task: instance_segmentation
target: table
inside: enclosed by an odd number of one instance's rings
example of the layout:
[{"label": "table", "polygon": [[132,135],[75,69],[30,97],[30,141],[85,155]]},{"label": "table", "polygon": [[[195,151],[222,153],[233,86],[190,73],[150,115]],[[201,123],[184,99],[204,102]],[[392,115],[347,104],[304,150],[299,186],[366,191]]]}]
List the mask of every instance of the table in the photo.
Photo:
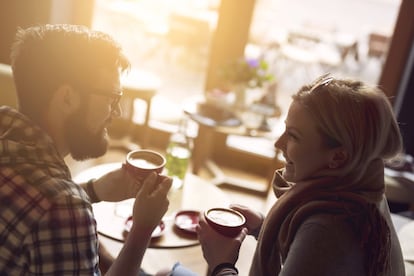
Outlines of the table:
[{"label": "table", "polygon": [[[165,226],[165,232],[161,237],[152,239],[149,247],[154,248],[183,248],[198,245],[199,243],[196,235],[183,232],[174,226],[174,221],[176,210],[194,210],[202,212],[206,209],[214,207],[228,207],[230,202],[226,194],[217,187],[195,175],[189,173],[186,176],[183,188],[175,191],[171,190],[169,196],[170,204],[169,209],[163,219]],[[92,205],[97,225],[98,233],[115,241],[123,242],[125,238],[125,222],[132,211],[132,206],[135,199],[129,199],[121,202],[107,202],[103,201]],[[87,169],[83,171],[74,178],[74,181],[78,183],[87,181],[92,178],[97,178],[107,172],[122,167],[120,162],[101,164]]]}]

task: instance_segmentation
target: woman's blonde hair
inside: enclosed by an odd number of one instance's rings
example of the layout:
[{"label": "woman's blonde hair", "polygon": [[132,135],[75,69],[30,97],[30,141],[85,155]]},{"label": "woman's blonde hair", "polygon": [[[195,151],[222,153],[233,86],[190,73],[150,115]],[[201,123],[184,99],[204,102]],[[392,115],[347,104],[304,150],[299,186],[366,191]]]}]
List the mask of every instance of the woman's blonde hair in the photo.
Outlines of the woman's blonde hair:
[{"label": "woman's blonde hair", "polygon": [[326,75],[311,84],[303,86],[293,97],[293,100],[302,104],[312,115],[316,123],[319,130],[329,146],[333,147],[342,146],[347,150],[351,164],[347,164],[353,167],[359,164],[368,163],[374,159],[387,159],[394,156],[400,152],[402,148],[402,140],[399,128],[390,103],[383,91],[377,87],[368,85],[360,81],[345,79],[335,79]]}]

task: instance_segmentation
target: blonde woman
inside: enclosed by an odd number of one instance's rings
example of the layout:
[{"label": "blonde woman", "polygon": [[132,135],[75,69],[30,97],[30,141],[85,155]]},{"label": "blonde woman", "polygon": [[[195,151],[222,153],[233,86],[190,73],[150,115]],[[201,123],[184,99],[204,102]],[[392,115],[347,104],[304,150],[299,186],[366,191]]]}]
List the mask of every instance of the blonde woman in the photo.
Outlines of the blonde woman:
[{"label": "blonde woman", "polygon": [[204,255],[213,275],[237,275],[236,263],[241,243],[247,234],[255,235],[258,241],[250,271],[251,276],[268,275],[404,275],[404,266],[401,251],[384,194],[384,159],[392,157],[401,151],[402,144],[400,132],[390,104],[383,92],[376,88],[355,80],[335,79],[327,74],[309,85],[305,85],[295,94],[286,119],[286,130],[276,142],[275,147],[281,150],[286,160],[285,168],[275,172],[274,181],[274,190],[278,199],[265,218],[244,206],[237,205],[231,206],[245,215],[247,219],[246,228],[234,239],[222,236],[211,229],[203,218],[197,229]]}]

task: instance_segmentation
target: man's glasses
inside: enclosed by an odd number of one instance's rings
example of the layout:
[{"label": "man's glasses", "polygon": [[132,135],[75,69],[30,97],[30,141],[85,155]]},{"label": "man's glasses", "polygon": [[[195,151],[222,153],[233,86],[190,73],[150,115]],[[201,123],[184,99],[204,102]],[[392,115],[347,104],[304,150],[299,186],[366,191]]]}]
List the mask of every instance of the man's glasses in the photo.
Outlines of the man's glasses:
[{"label": "man's glasses", "polygon": [[88,93],[90,94],[104,96],[112,98],[111,106],[111,110],[113,111],[117,108],[121,98],[123,94],[123,91],[121,90],[116,91],[118,92],[109,92],[105,90],[101,90],[97,89],[98,90],[93,90]]},{"label": "man's glasses", "polygon": [[309,93],[311,93],[319,88],[323,86],[329,85],[334,79],[335,78],[331,76],[330,73],[327,73],[323,75],[316,80],[315,79],[314,84],[309,91]]}]

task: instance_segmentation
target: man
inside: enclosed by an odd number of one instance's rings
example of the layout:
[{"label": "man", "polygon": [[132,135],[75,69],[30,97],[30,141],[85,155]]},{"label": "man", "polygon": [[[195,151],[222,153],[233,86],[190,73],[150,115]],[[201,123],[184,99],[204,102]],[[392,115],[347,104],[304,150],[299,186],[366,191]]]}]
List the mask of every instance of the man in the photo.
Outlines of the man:
[{"label": "man", "polygon": [[98,240],[91,204],[100,200],[115,201],[136,197],[133,213],[133,226],[118,257],[109,268],[107,275],[138,275],[144,253],[149,243],[152,232],[168,208],[167,192],[171,186],[171,179],[164,176],[159,177],[154,173],[141,182],[121,169],[111,172],[96,180],[80,185],[74,184],[63,158],[69,154],[76,160],[98,157],[106,152],[108,144],[107,127],[113,118],[120,115],[119,101],[122,95],[119,75],[131,66],[120,48],[108,35],[79,26],[67,25],[42,25],[18,30],[11,54],[12,67],[18,101],[19,111],[3,106],[0,110],[0,275],[99,275]]}]

